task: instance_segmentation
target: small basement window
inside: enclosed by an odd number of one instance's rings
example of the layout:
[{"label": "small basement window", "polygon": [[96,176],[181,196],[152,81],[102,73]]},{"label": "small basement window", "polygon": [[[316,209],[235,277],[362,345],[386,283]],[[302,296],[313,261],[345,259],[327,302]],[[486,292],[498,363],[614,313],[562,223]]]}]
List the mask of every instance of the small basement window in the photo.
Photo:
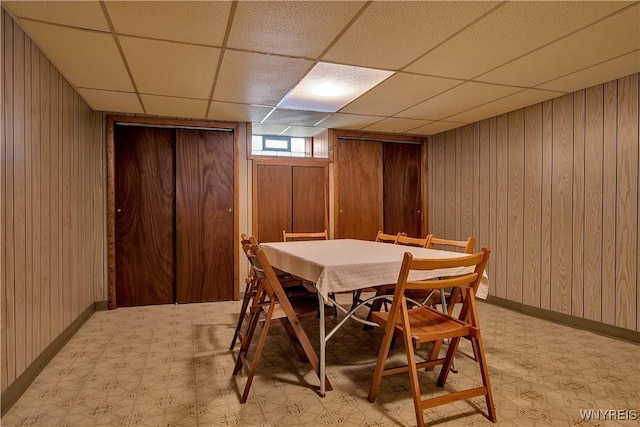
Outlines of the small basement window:
[{"label": "small basement window", "polygon": [[301,157],[305,157],[306,138],[277,135],[252,135],[252,145],[251,154],[255,155],[272,156]]}]

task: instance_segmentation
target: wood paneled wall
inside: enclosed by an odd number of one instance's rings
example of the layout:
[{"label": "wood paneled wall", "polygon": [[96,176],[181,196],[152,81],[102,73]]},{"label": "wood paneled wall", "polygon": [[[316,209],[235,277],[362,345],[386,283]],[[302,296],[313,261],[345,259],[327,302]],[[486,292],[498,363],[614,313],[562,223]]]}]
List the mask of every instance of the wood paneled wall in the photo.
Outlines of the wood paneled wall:
[{"label": "wood paneled wall", "polygon": [[105,289],[105,222],[104,152],[102,115],[92,111],[56,69],[3,9],[2,14],[2,146],[0,152],[2,162],[0,208],[1,239],[0,270],[2,285],[2,361],[1,383],[3,393],[46,348],[55,339],[94,302],[94,293]]},{"label": "wood paneled wall", "polygon": [[490,279],[490,294],[513,302],[640,332],[640,251],[638,202],[640,198],[639,147],[639,73],[431,137],[429,145],[430,232],[447,237],[465,238],[473,234],[478,240],[478,247],[486,245],[492,250],[488,271]]}]

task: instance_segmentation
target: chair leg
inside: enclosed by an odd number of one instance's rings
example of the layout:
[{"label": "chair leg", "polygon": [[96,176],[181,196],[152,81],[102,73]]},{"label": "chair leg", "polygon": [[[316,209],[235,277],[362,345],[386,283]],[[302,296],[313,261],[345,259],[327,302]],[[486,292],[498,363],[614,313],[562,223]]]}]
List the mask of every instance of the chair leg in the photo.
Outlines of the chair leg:
[{"label": "chair leg", "polygon": [[240,355],[241,357],[246,358],[246,362],[250,363],[245,363],[245,370],[247,374],[247,381],[242,395],[240,401],[242,403],[246,403],[253,379],[258,366],[260,359],[266,340],[267,335],[272,319],[272,315],[274,307],[274,303],[271,303],[267,312],[266,317],[260,336],[253,359],[250,361],[246,355]]},{"label": "chair leg", "polygon": [[393,328],[385,328],[390,330],[386,331],[381,343],[377,360],[368,397],[368,399],[371,403],[375,402],[385,368],[386,363],[394,334],[393,332]]},{"label": "chair leg", "polygon": [[280,319],[298,355],[301,362],[305,363],[309,362],[309,360],[301,345],[301,344],[296,335],[296,333],[287,319]]},{"label": "chair leg", "polygon": [[247,283],[245,291],[238,321],[230,347],[230,350],[233,350],[237,341],[239,333],[241,329],[249,304],[251,300],[255,295],[255,291],[253,281]]},{"label": "chair leg", "polygon": [[425,427],[423,412],[421,408],[422,401],[417,370],[414,346],[411,336],[411,332],[408,317],[406,313],[406,307],[404,307],[403,336],[407,360],[408,370],[409,374],[415,413],[418,427]]},{"label": "chair leg", "polygon": [[488,418],[493,422],[497,422],[497,416],[494,404],[493,398],[492,391],[489,380],[488,367],[486,361],[482,339],[479,332],[477,338],[472,338],[472,342],[475,342],[478,349],[478,357],[477,357],[480,368],[483,384],[486,389],[486,393],[485,398],[488,411]]}]

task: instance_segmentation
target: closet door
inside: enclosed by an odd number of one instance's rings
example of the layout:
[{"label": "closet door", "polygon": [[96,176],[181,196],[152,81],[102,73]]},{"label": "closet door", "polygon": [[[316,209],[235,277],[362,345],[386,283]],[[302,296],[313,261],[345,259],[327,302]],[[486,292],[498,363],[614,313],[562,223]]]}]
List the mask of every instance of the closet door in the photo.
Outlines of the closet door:
[{"label": "closet door", "polygon": [[115,252],[116,274],[116,304],[120,307],[171,303],[175,302],[174,249],[174,206],[175,202],[174,179],[174,130],[125,126],[115,126]]},{"label": "closet door", "polygon": [[234,226],[233,205],[234,184],[233,177],[233,132],[177,129],[176,134],[176,248],[177,302],[181,303],[229,300],[233,298],[233,252]]},{"label": "closet door", "polygon": [[337,178],[337,195],[336,238],[352,238],[366,240],[374,240],[378,230],[383,229],[383,143],[378,141],[352,140],[338,139],[336,172]]},{"label": "closet door", "polygon": [[254,214],[258,219],[257,239],[261,242],[275,242],[282,241],[282,230],[290,231],[292,219],[292,167],[288,165],[257,165],[255,179],[256,199]]},{"label": "closet door", "polygon": [[399,232],[404,232],[413,237],[420,237],[422,231],[421,208],[422,204],[421,177],[421,145],[414,144],[384,143],[384,232],[391,234],[395,234]]},{"label": "closet door", "polygon": [[327,203],[326,198],[325,167],[317,167],[294,166],[292,170],[292,220],[291,227],[286,231],[303,232],[312,232],[325,230],[327,226],[325,221],[327,217],[326,212]]}]

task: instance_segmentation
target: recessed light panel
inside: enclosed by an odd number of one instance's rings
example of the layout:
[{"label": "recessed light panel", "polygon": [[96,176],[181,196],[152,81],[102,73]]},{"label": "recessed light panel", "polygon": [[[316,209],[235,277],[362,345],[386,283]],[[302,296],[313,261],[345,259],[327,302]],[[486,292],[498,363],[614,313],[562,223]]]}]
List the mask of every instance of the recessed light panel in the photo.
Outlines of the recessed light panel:
[{"label": "recessed light panel", "polygon": [[360,67],[319,62],[288,95],[279,103],[279,107],[288,109],[327,112],[335,112],[393,74],[393,71],[379,70]]}]

